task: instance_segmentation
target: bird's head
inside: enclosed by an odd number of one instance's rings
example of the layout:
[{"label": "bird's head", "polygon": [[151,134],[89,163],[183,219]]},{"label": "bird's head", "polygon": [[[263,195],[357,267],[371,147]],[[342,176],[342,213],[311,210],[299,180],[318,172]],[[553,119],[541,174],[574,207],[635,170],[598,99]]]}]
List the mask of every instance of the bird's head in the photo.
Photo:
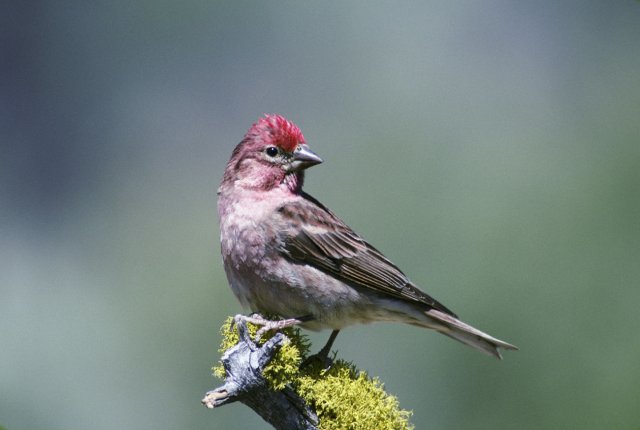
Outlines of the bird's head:
[{"label": "bird's head", "polygon": [[322,159],[315,154],[307,145],[300,129],[293,123],[279,115],[265,115],[250,127],[242,140],[235,149],[226,167],[223,179],[222,186],[232,184],[248,188],[267,190],[284,185],[294,192],[298,192],[302,187],[304,169],[320,163]]}]

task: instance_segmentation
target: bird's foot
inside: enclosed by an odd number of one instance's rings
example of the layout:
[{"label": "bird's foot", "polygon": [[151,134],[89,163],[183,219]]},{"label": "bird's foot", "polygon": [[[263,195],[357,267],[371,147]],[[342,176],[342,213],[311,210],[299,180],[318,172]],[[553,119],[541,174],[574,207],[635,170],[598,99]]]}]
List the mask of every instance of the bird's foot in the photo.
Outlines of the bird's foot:
[{"label": "bird's foot", "polygon": [[300,368],[306,370],[313,369],[326,370],[330,369],[333,365],[335,354],[331,357],[321,352],[319,352],[308,357],[301,363]]},{"label": "bird's foot", "polygon": [[258,313],[254,313],[248,316],[242,315],[236,315],[234,318],[234,323],[237,324],[241,322],[245,324],[250,323],[255,325],[262,326],[257,332],[255,338],[255,342],[258,342],[265,333],[271,330],[279,330],[306,322],[311,318],[309,317],[293,318],[277,320],[268,320]]},{"label": "bird's foot", "polygon": [[340,330],[334,330],[331,334],[327,342],[319,352],[305,359],[301,367],[309,366],[313,365],[318,362],[322,369],[326,370],[332,366],[334,357],[332,358],[329,358],[332,346]]}]

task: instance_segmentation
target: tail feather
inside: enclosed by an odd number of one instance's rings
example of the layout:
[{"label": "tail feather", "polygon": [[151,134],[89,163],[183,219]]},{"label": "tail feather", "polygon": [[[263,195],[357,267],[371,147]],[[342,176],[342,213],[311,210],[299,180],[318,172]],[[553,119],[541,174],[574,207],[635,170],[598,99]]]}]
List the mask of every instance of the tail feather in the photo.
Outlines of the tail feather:
[{"label": "tail feather", "polygon": [[470,346],[475,348],[486,354],[497,357],[498,359],[502,358],[499,348],[507,350],[519,350],[516,346],[500,340],[493,337],[463,322],[452,316],[432,308],[424,313],[436,322],[437,322],[439,327],[435,328],[439,332]]}]

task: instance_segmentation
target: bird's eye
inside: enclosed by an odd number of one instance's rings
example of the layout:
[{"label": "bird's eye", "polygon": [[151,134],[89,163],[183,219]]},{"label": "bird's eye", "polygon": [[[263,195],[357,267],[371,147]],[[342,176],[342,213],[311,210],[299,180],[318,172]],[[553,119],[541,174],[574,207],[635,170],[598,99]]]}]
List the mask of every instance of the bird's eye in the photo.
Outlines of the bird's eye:
[{"label": "bird's eye", "polygon": [[273,146],[268,146],[265,151],[267,155],[271,157],[275,157],[279,152],[277,147]]}]

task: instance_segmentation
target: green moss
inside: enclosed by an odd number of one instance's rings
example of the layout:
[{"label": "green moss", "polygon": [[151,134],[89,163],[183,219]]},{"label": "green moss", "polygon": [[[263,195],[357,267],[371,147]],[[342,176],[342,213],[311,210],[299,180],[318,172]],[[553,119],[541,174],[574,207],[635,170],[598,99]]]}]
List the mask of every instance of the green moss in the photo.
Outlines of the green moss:
[{"label": "green moss", "polygon": [[[289,327],[280,331],[287,336],[288,341],[279,349],[274,358],[264,369],[263,375],[270,385],[273,390],[282,390],[289,383],[294,380],[299,372],[299,367],[303,360],[309,352],[310,344],[307,338],[300,334],[300,329],[296,327]],[[236,345],[239,340],[239,336],[238,331],[232,328],[233,322],[233,318],[229,317],[224,323],[220,331],[222,335],[222,341],[218,352],[223,353],[228,349]],[[221,362],[212,368],[214,376],[223,379],[226,377],[226,372]],[[250,336],[254,338],[260,326],[248,323],[247,326]],[[276,333],[270,330],[262,336],[258,344],[262,345]]]},{"label": "green moss", "polygon": [[[299,395],[309,404],[313,406],[320,419],[320,430],[366,430],[370,429],[391,430],[409,430],[414,428],[409,422],[410,411],[402,410],[396,398],[384,391],[383,384],[376,378],[370,378],[364,371],[360,371],[351,363],[339,359],[334,361],[330,369],[324,370],[319,362],[313,362],[300,369],[300,365],[308,356],[310,345],[308,339],[296,328],[287,328],[282,331],[290,341],[282,346],[272,361],[265,367],[264,376],[274,390],[280,390],[288,384],[295,388]],[[231,330],[232,318],[228,318],[221,329],[223,337],[220,349],[221,354],[239,341],[237,330]],[[223,366],[220,362],[213,370],[215,376],[222,378],[226,376]],[[259,327],[248,323],[249,332],[253,338]],[[259,343],[262,344],[274,334],[267,333]]]},{"label": "green moss", "polygon": [[331,368],[327,370],[316,368],[303,370],[296,384],[296,390],[309,404],[313,405],[320,419],[320,429],[325,430],[365,430],[374,428],[378,430],[408,430],[414,427],[407,421],[411,415],[410,411],[400,409],[397,399],[384,391],[382,383],[376,378],[369,378],[365,371],[360,371],[351,363],[341,360],[335,360]]}]

